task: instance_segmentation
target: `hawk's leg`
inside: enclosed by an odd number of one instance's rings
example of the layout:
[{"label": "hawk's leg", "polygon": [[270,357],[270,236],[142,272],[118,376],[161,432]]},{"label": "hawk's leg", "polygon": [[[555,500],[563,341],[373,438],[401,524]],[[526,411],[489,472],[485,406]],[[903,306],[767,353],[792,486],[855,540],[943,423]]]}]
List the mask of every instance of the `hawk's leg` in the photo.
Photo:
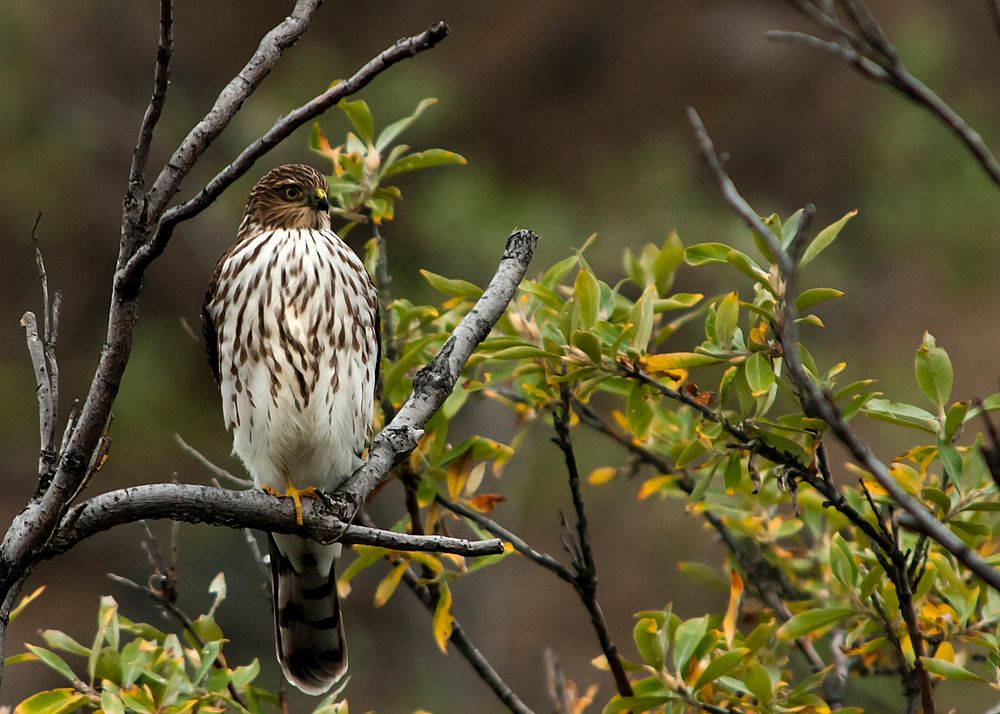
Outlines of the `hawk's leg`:
[{"label": "hawk's leg", "polygon": [[322,497],[316,488],[311,486],[304,489],[297,489],[293,484],[290,476],[286,474],[285,478],[286,484],[286,491],[283,493],[265,484],[261,485],[262,490],[272,495],[279,497],[288,497],[292,498],[295,509],[296,525],[302,526],[303,522],[301,503],[301,497],[316,498]]}]

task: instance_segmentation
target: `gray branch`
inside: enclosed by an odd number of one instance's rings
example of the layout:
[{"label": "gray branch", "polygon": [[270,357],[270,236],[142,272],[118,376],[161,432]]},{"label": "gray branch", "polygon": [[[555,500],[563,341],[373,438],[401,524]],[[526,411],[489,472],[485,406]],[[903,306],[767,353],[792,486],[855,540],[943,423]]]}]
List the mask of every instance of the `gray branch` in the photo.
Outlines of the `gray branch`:
[{"label": "gray branch", "polygon": [[54,428],[54,406],[52,396],[50,379],[45,356],[45,347],[39,334],[36,316],[30,310],[21,317],[20,324],[25,330],[28,351],[30,356],[35,376],[39,416],[39,442],[41,446],[39,461],[39,476],[44,475],[47,468],[46,446],[51,444],[51,438]]},{"label": "gray branch", "polygon": [[237,112],[279,61],[284,51],[293,45],[309,28],[314,14],[322,4],[322,0],[297,0],[291,14],[262,38],[257,49],[246,64],[219,94],[212,108],[191,130],[175,151],[156,179],[148,194],[148,216],[151,222],[158,220],[170,200],[179,189],[181,183],[201,155],[229,124]]},{"label": "gray branch", "polygon": [[[461,372],[475,348],[482,342],[505,311],[526,272],[539,238],[531,231],[522,229],[510,234],[497,271],[476,304],[462,320],[432,362],[419,371],[413,381],[413,391],[389,424],[373,441],[366,462],[336,491],[356,507],[362,503],[388,475],[390,469],[415,447],[415,437],[450,395]],[[343,518],[349,522],[354,513],[344,512]]]},{"label": "gray branch", "polygon": [[[267,132],[244,149],[237,158],[214,177],[192,198],[167,210],[160,216],[155,205],[150,208],[151,218],[159,220],[153,238],[139,248],[129,261],[118,280],[122,286],[135,285],[147,265],[165,249],[177,224],[194,217],[210,205],[234,182],[246,173],[254,163],[297,129],[326,111],[344,98],[359,91],[390,66],[433,47],[448,35],[449,27],[443,22],[437,22],[422,33],[402,39],[370,60],[349,79],[339,83],[279,119]],[[211,111],[202,122],[203,125],[211,115]]]},{"label": "gray branch", "polygon": [[39,555],[39,559],[47,559],[65,552],[81,541],[117,526],[143,520],[166,519],[240,529],[249,528],[279,533],[297,534],[325,543],[363,544],[395,550],[452,553],[470,557],[503,553],[503,543],[498,539],[479,541],[440,536],[419,536],[344,523],[332,515],[322,501],[307,500],[302,503],[303,525],[297,526],[294,506],[289,499],[275,497],[256,489],[241,491],[190,484],[155,484],[131,487],[102,494],[79,504],[68,511],[52,539]]}]

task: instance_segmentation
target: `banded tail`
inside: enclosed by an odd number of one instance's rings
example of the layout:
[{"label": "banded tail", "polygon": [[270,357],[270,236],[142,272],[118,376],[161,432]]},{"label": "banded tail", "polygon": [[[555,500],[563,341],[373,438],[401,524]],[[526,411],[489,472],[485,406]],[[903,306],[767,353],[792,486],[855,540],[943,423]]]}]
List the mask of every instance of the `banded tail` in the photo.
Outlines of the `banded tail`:
[{"label": "banded tail", "polygon": [[335,561],[340,552],[340,545],[325,545],[292,536],[268,534],[271,567],[277,658],[288,681],[306,694],[317,695],[326,692],[344,676],[349,666],[343,623],[336,586]]}]

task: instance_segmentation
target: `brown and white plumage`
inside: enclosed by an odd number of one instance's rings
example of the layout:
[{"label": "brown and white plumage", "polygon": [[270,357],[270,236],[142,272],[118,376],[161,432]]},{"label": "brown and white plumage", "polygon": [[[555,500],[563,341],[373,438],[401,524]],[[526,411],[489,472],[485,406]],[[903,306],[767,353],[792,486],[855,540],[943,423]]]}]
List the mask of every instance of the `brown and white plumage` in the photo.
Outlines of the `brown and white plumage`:
[{"label": "brown and white plumage", "polygon": [[[370,437],[379,354],[377,294],[360,260],[330,228],[325,176],[305,165],[285,165],[268,172],[252,189],[235,244],[219,259],[205,298],[203,322],[210,363],[221,388],[224,420],[234,436],[233,447],[258,486],[281,492],[311,488],[330,492],[353,472]],[[308,694],[323,693],[342,677],[347,667],[347,653],[333,567],[341,547],[274,533],[270,541],[278,659],[289,681]]]}]

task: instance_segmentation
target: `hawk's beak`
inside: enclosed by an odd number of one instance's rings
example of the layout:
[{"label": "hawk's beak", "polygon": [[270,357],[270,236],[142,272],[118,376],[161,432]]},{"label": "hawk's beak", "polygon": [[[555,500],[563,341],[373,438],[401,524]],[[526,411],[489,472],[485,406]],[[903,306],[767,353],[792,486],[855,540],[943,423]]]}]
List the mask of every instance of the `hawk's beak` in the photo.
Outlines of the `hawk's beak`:
[{"label": "hawk's beak", "polygon": [[325,212],[328,212],[330,208],[330,204],[325,190],[321,189],[318,189],[314,192],[312,204],[315,209]]}]

